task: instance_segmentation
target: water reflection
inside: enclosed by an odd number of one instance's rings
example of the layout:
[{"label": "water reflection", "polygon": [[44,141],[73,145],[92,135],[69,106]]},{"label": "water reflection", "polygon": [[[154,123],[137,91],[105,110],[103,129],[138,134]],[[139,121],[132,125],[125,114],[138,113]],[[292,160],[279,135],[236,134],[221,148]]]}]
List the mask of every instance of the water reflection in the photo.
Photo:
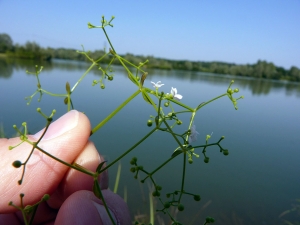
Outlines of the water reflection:
[{"label": "water reflection", "polygon": [[[215,85],[228,85],[233,78],[238,84],[241,89],[250,89],[253,95],[266,95],[270,93],[271,89],[274,90],[280,91],[284,90],[287,95],[295,95],[300,96],[300,83],[281,81],[273,81],[261,79],[247,78],[228,75],[221,75],[208,73],[187,71],[172,71],[166,70],[148,69],[148,77],[154,80],[158,79],[162,80],[166,77],[172,77],[178,80],[182,80],[194,82],[208,83],[212,83]],[[78,61],[54,60],[50,62],[46,61],[33,61],[0,57],[0,78],[10,78],[14,70],[18,71],[23,70],[25,74],[25,70],[35,71],[35,65],[44,66],[43,71],[51,71],[53,68],[65,71],[85,71],[90,65],[89,63]],[[127,73],[121,66],[113,66],[114,72],[127,77]],[[90,72],[93,74],[100,77],[102,73],[99,69],[95,68]],[[135,73],[134,69],[131,71]]]},{"label": "water reflection", "polygon": [[[213,139],[225,135],[224,146],[231,152],[228,157],[219,154],[218,149],[207,152],[211,158],[210,164],[203,164],[203,155],[187,168],[186,186],[189,192],[201,194],[202,199],[199,203],[185,197],[187,210],[181,217],[183,222],[189,223],[191,218],[199,214],[194,224],[202,224],[206,216],[215,216],[219,224],[278,224],[278,215],[290,207],[290,200],[300,197],[299,168],[299,135],[300,131],[299,116],[300,107],[299,99],[289,95],[299,95],[299,84],[293,83],[277,82],[195,72],[148,70],[147,86],[151,87],[150,81],[162,80],[168,92],[171,84],[185,92],[183,102],[189,105],[209,99],[211,91],[218,93],[225,91],[232,78],[236,80],[235,86],[240,88],[241,94],[245,94],[246,98],[240,102],[241,106],[238,111],[234,110],[231,103],[225,98],[200,110],[195,121],[200,133],[199,144],[205,141],[205,135],[214,131]],[[27,121],[31,132],[36,132],[44,126],[45,121],[36,114],[36,108],[40,107],[46,112],[50,112],[54,107],[57,111],[57,117],[65,113],[66,109],[62,99],[54,99],[45,95],[39,104],[35,98],[28,108],[23,98],[36,89],[35,76],[25,74],[26,70],[34,71],[34,65],[40,62],[24,61],[1,62],[0,93],[0,119],[7,134],[16,132],[10,126]],[[91,138],[108,161],[112,161],[141,138],[149,131],[146,122],[152,113],[140,95],[102,129]],[[134,85],[127,85],[127,74],[121,67],[114,67],[116,78],[104,91],[98,87],[91,88],[91,80],[96,79],[102,74],[97,68],[91,72],[72,95],[77,110],[83,110],[90,119],[93,127],[97,124],[136,90]],[[146,140],[138,149],[122,161],[122,176],[119,187],[128,187],[128,202],[134,212],[141,209],[140,183],[135,180],[129,170],[130,157],[137,156],[145,168],[151,169],[170,156],[177,144],[162,135],[157,135],[152,139]],[[65,90],[64,85],[57,85],[66,81],[75,82],[82,73],[89,67],[88,63],[59,60],[44,64],[46,75],[42,79],[46,89],[61,93]],[[180,159],[156,175],[155,180],[163,186],[164,192],[173,191],[180,172]],[[115,169],[110,169],[111,178],[114,179]],[[148,190],[146,184],[143,191],[148,197]],[[146,203],[143,212],[147,212],[149,204]],[[186,118],[180,117],[184,123],[190,118]]]}]

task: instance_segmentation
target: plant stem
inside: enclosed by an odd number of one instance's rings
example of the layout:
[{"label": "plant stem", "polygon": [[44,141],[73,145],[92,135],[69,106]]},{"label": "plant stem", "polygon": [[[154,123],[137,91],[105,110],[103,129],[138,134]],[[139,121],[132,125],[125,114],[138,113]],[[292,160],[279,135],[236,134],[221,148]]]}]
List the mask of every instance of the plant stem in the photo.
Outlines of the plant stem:
[{"label": "plant stem", "polygon": [[97,125],[92,129],[90,136],[103,126],[105,124],[113,117],[125,106],[134,98],[142,91],[138,90],[134,93],[119,106],[103,120]]},{"label": "plant stem", "polygon": [[106,170],[117,162],[122,158],[125,156],[134,149],[145,140],[153,133],[157,130],[156,127],[153,129],[139,141],[134,145],[126,151],[120,156],[107,166],[104,169],[100,170],[99,174]]}]

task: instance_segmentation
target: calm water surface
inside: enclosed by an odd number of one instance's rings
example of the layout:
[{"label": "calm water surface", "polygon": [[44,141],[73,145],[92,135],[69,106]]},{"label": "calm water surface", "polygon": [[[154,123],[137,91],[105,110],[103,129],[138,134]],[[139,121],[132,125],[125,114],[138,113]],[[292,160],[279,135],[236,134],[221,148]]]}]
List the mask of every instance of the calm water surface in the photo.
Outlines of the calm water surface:
[{"label": "calm water surface", "polygon": [[[171,87],[176,87],[183,97],[182,102],[193,107],[225,92],[231,80],[235,80],[233,87],[241,89],[237,96],[244,95],[245,99],[237,101],[239,109],[235,110],[229,99],[225,97],[204,107],[198,112],[195,121],[199,135],[195,145],[204,144],[206,135],[213,133],[211,142],[217,141],[221,136],[225,136],[222,146],[229,149],[229,156],[223,156],[217,148],[209,148],[207,154],[211,161],[206,165],[199,149],[200,158],[187,168],[186,191],[201,194],[201,202],[194,202],[189,196],[184,197],[185,211],[176,216],[185,224],[202,224],[206,216],[212,216],[218,221],[214,224],[279,224],[283,221],[277,217],[284,211],[291,208],[295,199],[300,198],[300,91],[300,85],[294,83],[276,82],[192,72],[150,70],[144,86],[152,87],[150,81],[161,81],[165,84],[160,90],[170,92]],[[21,125],[22,122],[27,121],[30,132],[34,133],[42,128],[45,122],[35,111],[38,106],[48,114],[54,107],[58,112],[56,118],[65,113],[66,109],[62,98],[52,98],[44,94],[40,103],[37,95],[27,107],[24,97],[32,94],[36,88],[35,76],[24,73],[26,69],[34,71],[33,63],[8,62],[0,59],[0,120],[8,136],[14,135],[13,124]],[[143,97],[139,96],[129,104],[112,120],[91,138],[95,143],[100,153],[104,155],[108,161],[112,161],[151,130],[145,125],[150,115],[156,115],[151,106],[145,103]],[[127,189],[127,200],[133,215],[149,214],[149,184],[140,185],[129,171],[129,161],[134,156],[138,156],[138,161],[146,170],[150,171],[170,157],[177,145],[172,139],[163,133],[157,132],[121,161],[122,173],[118,193],[124,197],[124,190]],[[129,81],[126,74],[119,67],[115,67],[113,82],[105,81],[106,89],[102,90],[99,86],[91,86],[92,80],[100,78],[98,70],[91,71],[72,95],[75,108],[86,113],[94,127],[98,123],[135,91],[136,87]],[[50,64],[44,64],[45,68],[40,77],[43,88],[52,92],[63,93],[66,81],[73,85],[90,65],[78,62],[55,61]],[[178,157],[153,177],[163,188],[162,195],[180,188],[182,158]],[[176,131],[183,132],[189,120],[189,115],[181,114],[180,119],[184,122]],[[117,166],[110,169],[111,187],[113,187]],[[295,213],[282,218],[292,220],[300,220]],[[158,215],[167,221],[163,215]],[[158,203],[158,209],[162,207]]]}]

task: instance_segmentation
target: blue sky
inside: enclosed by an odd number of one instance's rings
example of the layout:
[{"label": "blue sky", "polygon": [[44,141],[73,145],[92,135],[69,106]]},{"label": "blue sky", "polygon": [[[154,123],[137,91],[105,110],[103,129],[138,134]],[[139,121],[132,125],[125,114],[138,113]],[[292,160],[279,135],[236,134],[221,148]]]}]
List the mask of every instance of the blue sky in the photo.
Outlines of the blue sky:
[{"label": "blue sky", "polygon": [[120,54],[131,53],[173,59],[183,59],[197,61],[220,61],[239,64],[256,63],[259,59],[274,63],[278,66],[282,66],[288,69],[292,66],[300,67],[300,0],[187,0],[183,1],[175,0],[113,0],[105,1],[99,0],[73,1],[59,0],[0,0],[0,33],[6,33],[10,35],[15,43],[23,44],[27,41],[34,41],[44,47],[60,47],[80,49],[82,43],[86,50],[102,49],[107,43],[101,29],[87,29],[88,22],[99,26],[102,14],[108,19],[113,15],[117,18],[113,22],[115,28],[106,28],[116,50]]}]

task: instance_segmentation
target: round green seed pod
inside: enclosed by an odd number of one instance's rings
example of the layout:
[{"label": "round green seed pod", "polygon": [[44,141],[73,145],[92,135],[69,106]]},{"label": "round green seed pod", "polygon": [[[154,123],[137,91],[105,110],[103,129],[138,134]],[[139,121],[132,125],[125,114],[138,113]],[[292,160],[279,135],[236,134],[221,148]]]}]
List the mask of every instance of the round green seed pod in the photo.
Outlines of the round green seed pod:
[{"label": "round green seed pod", "polygon": [[194,200],[196,201],[200,201],[201,199],[200,195],[194,195]]},{"label": "round green seed pod", "polygon": [[22,166],[22,162],[18,160],[14,161],[12,165],[16,168],[18,168]]},{"label": "round green seed pod", "polygon": [[108,76],[108,80],[112,81],[113,80],[113,76]]},{"label": "round green seed pod", "polygon": [[182,121],[180,120],[178,120],[176,121],[177,125],[181,125],[182,123]]},{"label": "round green seed pod", "polygon": [[165,208],[168,208],[172,205],[168,202],[165,202],[164,205]]},{"label": "round green seed pod", "polygon": [[153,122],[152,120],[148,120],[147,122],[147,126],[150,127],[152,126]]},{"label": "round green seed pod", "polygon": [[162,190],[162,187],[158,185],[156,187],[157,190]]},{"label": "round green seed pod", "polygon": [[102,83],[100,87],[102,88],[100,89],[105,89],[105,85],[103,84]]},{"label": "round green seed pod", "polygon": [[224,151],[223,149],[223,153],[225,156],[229,155],[229,152],[226,148]]},{"label": "round green seed pod", "polygon": [[178,208],[179,211],[183,211],[184,210],[184,206],[181,204],[179,204],[177,208]]},{"label": "round green seed pod", "polygon": [[131,167],[130,170],[133,174],[136,170],[136,168],[135,167]]},{"label": "round green seed pod", "polygon": [[160,196],[160,192],[156,191],[155,190],[152,194],[155,198],[156,196],[159,197]]},{"label": "round green seed pod", "polygon": [[214,218],[208,217],[206,219],[206,223],[214,223],[215,222]]},{"label": "round green seed pod", "polygon": [[165,102],[164,105],[166,107],[168,107],[169,106],[169,102]]},{"label": "round green seed pod", "polygon": [[205,157],[204,162],[207,163],[209,162],[209,157]]},{"label": "round green seed pod", "polygon": [[239,91],[238,87],[237,89],[236,87],[234,90],[235,93],[238,93]]}]

